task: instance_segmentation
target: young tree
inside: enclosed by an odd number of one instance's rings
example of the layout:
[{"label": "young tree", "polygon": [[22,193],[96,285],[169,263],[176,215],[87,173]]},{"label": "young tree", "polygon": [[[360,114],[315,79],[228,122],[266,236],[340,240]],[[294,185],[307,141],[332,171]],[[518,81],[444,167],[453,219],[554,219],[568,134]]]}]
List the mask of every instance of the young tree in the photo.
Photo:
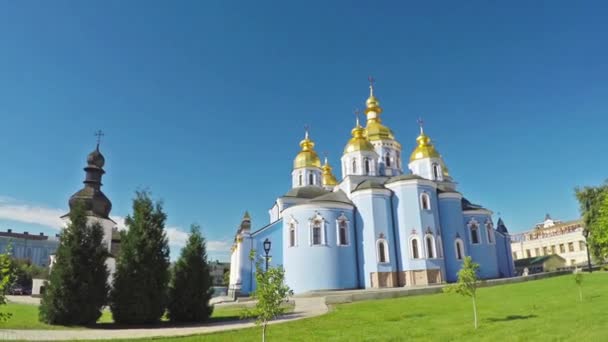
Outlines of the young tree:
[{"label": "young tree", "polygon": [[169,296],[168,315],[171,321],[178,322],[202,322],[207,320],[211,315],[213,308],[209,303],[213,293],[212,283],[210,273],[207,257],[205,239],[201,234],[199,226],[192,224],[190,234],[186,245],[181,251],[180,257],[175,264],[174,269],[172,283],[169,289]]},{"label": "young tree", "polygon": [[88,224],[85,209],[82,203],[78,203],[72,209],[69,215],[70,223],[61,233],[55,261],[50,274],[50,283],[45,283],[46,289],[42,296],[39,312],[39,320],[50,324],[73,325],[83,325],[94,324],[102,314],[102,308],[106,304],[109,287],[107,283],[108,271],[105,262],[109,254],[103,242],[103,229],[99,223]]},{"label": "young tree", "polygon": [[[255,275],[256,283],[256,289],[251,296],[258,301],[253,309],[244,311],[243,316],[256,318],[256,325],[262,325],[262,341],[265,342],[267,323],[285,312],[285,308],[281,305],[288,300],[288,297],[292,292],[285,283],[285,271],[281,266],[277,267],[269,267],[266,272],[262,267],[262,263],[259,259],[256,263],[256,271]],[[256,254],[253,250],[250,256]]]},{"label": "young tree", "polygon": [[[12,272],[10,250],[10,245],[8,249],[4,254],[0,254],[0,305],[4,305],[7,303],[6,299],[5,294],[9,287],[12,282]],[[0,322],[3,322],[9,319],[13,315],[10,313],[0,312]]]},{"label": "young tree", "polygon": [[444,288],[444,292],[453,293],[457,293],[461,295],[471,297],[473,305],[474,321],[474,326],[476,330],[478,326],[476,298],[476,292],[478,284],[478,279],[477,272],[479,268],[479,264],[473,262],[471,256],[466,256],[462,266],[458,273],[458,282]]},{"label": "young tree", "polygon": [[128,216],[125,221],[128,228],[127,232],[122,232],[121,241],[121,252],[117,261],[117,266],[110,298],[110,307],[115,322],[125,324],[138,324],[157,323],[163,315],[166,308],[169,277],[169,251],[168,240],[164,231],[166,216],[159,201],[154,204],[147,192],[136,192],[136,196],[133,202],[133,211],[132,216]]},{"label": "young tree", "polygon": [[578,268],[577,267],[574,271],[574,279],[579,291],[579,299],[582,303],[583,298],[582,295],[582,289],[583,275],[582,271]]},{"label": "young tree", "polygon": [[579,188],[575,189],[576,196],[579,202],[581,212],[585,226],[589,233],[587,240],[590,251],[596,260],[602,262],[608,258],[608,181],[600,186]]}]

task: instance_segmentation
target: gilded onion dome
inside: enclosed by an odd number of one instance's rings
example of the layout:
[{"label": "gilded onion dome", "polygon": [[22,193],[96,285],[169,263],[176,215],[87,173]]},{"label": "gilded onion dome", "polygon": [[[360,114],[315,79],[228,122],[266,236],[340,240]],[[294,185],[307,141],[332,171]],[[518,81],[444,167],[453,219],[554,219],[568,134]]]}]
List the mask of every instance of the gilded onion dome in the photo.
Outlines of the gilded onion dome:
[{"label": "gilded onion dome", "polygon": [[345,154],[357,151],[374,151],[374,147],[365,136],[365,129],[359,124],[359,120],[357,116],[356,125],[351,132],[352,138],[348,142],[344,150],[344,154]]},{"label": "gilded onion dome", "polygon": [[301,168],[309,167],[313,167],[320,168],[321,166],[320,158],[314,150],[314,142],[311,140],[309,138],[308,130],[306,130],[305,137],[300,143],[301,149],[294,160],[294,169]]},{"label": "gilded onion dome", "polygon": [[420,131],[420,135],[416,138],[418,145],[411,154],[410,161],[413,161],[426,158],[441,158],[440,154],[435,148],[431,141],[430,137],[424,134],[424,132],[421,125]]},{"label": "gilded onion dome", "polygon": [[366,107],[365,112],[367,116],[366,133],[367,138],[371,141],[382,140],[394,140],[394,135],[390,128],[384,126],[381,122],[380,115],[382,112],[382,108],[380,107],[380,103],[376,97],[374,96],[373,79],[370,79],[370,95],[366,102]]},{"label": "gilded onion dome", "polygon": [[337,185],[337,180],[335,176],[333,175],[332,171],[332,167],[330,166],[326,156],[324,164],[322,167],[322,185],[325,186],[333,186]]}]

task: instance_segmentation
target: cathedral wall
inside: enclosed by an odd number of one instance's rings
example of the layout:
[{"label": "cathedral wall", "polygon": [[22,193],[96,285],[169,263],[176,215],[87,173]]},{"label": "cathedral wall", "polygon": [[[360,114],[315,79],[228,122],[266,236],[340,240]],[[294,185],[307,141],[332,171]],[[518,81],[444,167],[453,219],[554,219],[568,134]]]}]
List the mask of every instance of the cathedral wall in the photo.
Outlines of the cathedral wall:
[{"label": "cathedral wall", "polygon": [[[358,288],[356,263],[355,228],[352,206],[333,202],[321,202],[293,206],[283,211],[283,252],[286,283],[295,293],[300,293],[317,290]],[[338,219],[347,221],[347,245],[338,245]],[[313,222],[322,222],[321,244],[313,244]],[[289,233],[292,224],[296,230],[296,240],[294,246],[290,246]]]},{"label": "cathedral wall", "polygon": [[495,234],[496,238],[496,249],[499,274],[502,277],[511,277],[515,276],[514,261],[513,263],[512,254],[510,240],[509,235],[505,236],[500,233],[496,232]]},{"label": "cathedral wall", "polygon": [[[359,283],[367,288],[372,287],[372,274],[382,272],[393,272],[397,271],[396,239],[394,233],[391,206],[391,201],[390,192],[386,190],[363,190],[352,193],[352,200],[357,207],[356,223],[357,229],[359,258]],[[385,262],[380,262],[379,252],[380,252],[379,244],[384,242],[387,249]]]},{"label": "cathedral wall", "polygon": [[444,256],[446,272],[446,279],[449,283],[457,281],[457,273],[462,266],[462,260],[457,259],[456,245],[456,241],[459,237],[463,242],[462,258],[468,253],[466,241],[468,241],[465,230],[463,212],[462,213],[461,195],[456,193],[439,194],[439,214],[441,222],[442,239],[444,250]]},{"label": "cathedral wall", "polygon": [[[471,214],[464,211],[464,222],[467,232],[467,251],[466,255],[470,255],[474,261],[480,265],[479,274],[480,278],[484,279],[493,278],[498,278],[499,274],[496,247],[496,235],[495,233],[493,243],[489,243],[487,230],[485,224],[492,219],[491,218],[489,213],[480,213]],[[479,243],[477,244],[472,243],[471,230],[468,226],[473,218],[479,223]]]},{"label": "cathedral wall", "polygon": [[260,262],[262,269],[265,269],[265,253],[263,243],[267,238],[271,243],[271,247],[269,253],[269,267],[283,266],[284,262],[283,255],[284,248],[283,235],[283,220],[279,220],[261,230],[252,234],[252,249],[255,250],[255,260],[251,268],[250,275],[251,291],[255,290],[256,286],[255,281],[255,274],[256,270],[255,266],[255,262]]}]

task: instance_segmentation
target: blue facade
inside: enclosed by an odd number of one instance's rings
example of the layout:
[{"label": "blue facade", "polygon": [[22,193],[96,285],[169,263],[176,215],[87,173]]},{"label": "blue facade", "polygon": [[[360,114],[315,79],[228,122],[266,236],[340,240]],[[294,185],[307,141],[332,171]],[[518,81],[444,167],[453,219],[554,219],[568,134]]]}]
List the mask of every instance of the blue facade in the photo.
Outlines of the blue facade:
[{"label": "blue facade", "polygon": [[12,256],[17,259],[28,260],[33,264],[42,267],[48,267],[50,263],[50,256],[56,253],[59,243],[59,238],[57,237],[42,235],[33,235],[16,233],[10,232],[0,232],[0,253],[4,253],[10,245]]},{"label": "blue facade", "polygon": [[498,230],[494,227],[491,211],[470,202],[459,193],[446,165],[422,127],[405,173],[402,166],[401,146],[390,129],[383,124],[380,118],[382,111],[372,89],[366,104],[367,125],[364,129],[357,121],[341,158],[342,180],[337,181],[327,161],[322,166],[307,131],[300,144],[301,150],[294,160],[292,174],[292,189],[277,199],[270,210],[270,224],[258,230],[251,230],[247,214],[236,234],[231,260],[230,288],[237,293],[248,294],[255,289],[254,271],[248,252],[254,248],[257,260],[264,259],[263,244],[267,239],[271,242],[271,266],[283,265],[287,284],[295,293],[321,290],[411,286],[416,286],[456,281],[464,258],[469,256],[480,265],[479,276],[484,279],[514,276],[514,270],[508,233],[501,220]]}]

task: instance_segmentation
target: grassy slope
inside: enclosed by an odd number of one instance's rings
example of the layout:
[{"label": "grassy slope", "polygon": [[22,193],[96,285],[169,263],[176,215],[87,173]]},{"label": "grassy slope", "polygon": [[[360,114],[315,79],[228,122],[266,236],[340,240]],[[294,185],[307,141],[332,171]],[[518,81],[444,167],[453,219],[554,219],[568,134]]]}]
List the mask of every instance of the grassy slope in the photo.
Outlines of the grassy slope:
[{"label": "grassy slope", "polygon": [[[578,291],[571,275],[530,282],[478,289],[478,306],[480,318],[480,328],[475,332],[473,328],[471,299],[452,294],[441,294],[352,303],[336,306],[331,313],[318,317],[268,327],[268,337],[270,341],[353,341],[376,340],[389,341],[418,339],[447,341],[460,340],[538,341],[563,340],[595,341],[608,340],[608,272],[585,275],[583,287],[584,302],[578,302]],[[157,339],[164,342],[227,341],[260,341],[260,329],[245,329],[236,331],[179,338]]]}]

